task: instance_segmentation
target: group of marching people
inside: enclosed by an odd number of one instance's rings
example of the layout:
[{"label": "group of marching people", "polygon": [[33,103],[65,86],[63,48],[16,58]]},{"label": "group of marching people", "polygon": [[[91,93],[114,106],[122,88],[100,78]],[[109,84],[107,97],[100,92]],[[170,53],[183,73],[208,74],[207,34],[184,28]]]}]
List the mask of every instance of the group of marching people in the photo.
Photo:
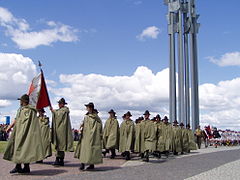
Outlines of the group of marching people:
[{"label": "group of marching people", "polygon": [[103,151],[104,155],[109,152],[111,152],[110,158],[114,158],[116,155],[115,151],[117,148],[121,154],[127,159],[125,160],[130,160],[130,152],[138,153],[141,158],[148,163],[150,154],[156,157],[160,158],[162,153],[168,156],[171,151],[174,155],[178,155],[178,153],[188,153],[192,150],[196,150],[196,144],[194,141],[194,135],[188,124],[185,129],[182,122],[179,127],[176,119],[173,123],[173,125],[168,122],[168,118],[165,116],[162,120],[159,114],[150,120],[150,114],[148,110],[145,110],[144,117],[140,117],[136,119],[135,124],[131,118],[131,114],[129,111],[123,115],[123,121],[118,128],[118,122],[115,115],[116,114],[113,110],[109,111],[110,116],[105,125],[103,133],[103,147],[106,151]]},{"label": "group of marching people", "polygon": [[[145,110],[144,117],[140,117],[134,122],[131,118],[131,114],[129,111],[122,116],[123,120],[120,127],[114,110],[109,111],[109,117],[106,122],[104,128],[97,110],[92,102],[85,104],[87,112],[84,118],[83,122],[80,126],[80,136],[74,153],[74,157],[79,159],[80,163],[80,170],[91,170],[95,168],[94,164],[99,164],[103,162],[103,158],[107,153],[111,153],[110,158],[115,158],[117,149],[127,160],[131,160],[131,153],[139,153],[139,156],[145,161],[149,162],[149,155],[153,155],[160,158],[162,153],[168,156],[171,151],[174,155],[186,153],[196,149],[196,144],[194,141],[194,135],[188,124],[185,129],[182,122],[178,127],[178,123],[175,119],[172,126],[168,121],[166,115],[162,120],[159,114],[150,120],[150,112]],[[25,94],[20,99],[20,107],[17,112],[14,122],[8,127],[7,132],[13,128],[9,141],[4,154],[3,159],[14,162],[17,166],[9,173],[30,173],[30,168],[29,164],[33,162],[41,163],[48,157],[52,156],[52,143],[56,151],[56,158],[53,165],[58,166],[64,166],[65,151],[73,152],[73,137],[69,113],[70,113],[64,98],[61,98],[58,102],[59,109],[49,108],[52,113],[52,127],[49,126],[49,119],[45,114],[44,109],[37,109],[33,106],[29,104],[29,96]],[[86,164],[89,166],[85,168]],[[22,163],[24,166],[22,169]]]}]

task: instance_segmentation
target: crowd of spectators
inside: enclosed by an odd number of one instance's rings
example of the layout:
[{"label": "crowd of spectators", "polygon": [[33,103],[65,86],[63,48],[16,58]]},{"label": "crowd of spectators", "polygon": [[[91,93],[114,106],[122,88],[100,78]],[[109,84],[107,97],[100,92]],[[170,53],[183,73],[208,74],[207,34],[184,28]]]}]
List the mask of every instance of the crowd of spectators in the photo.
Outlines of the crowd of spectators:
[{"label": "crowd of spectators", "polygon": [[0,124],[0,141],[7,141],[9,136],[9,133],[6,132],[6,130],[8,126],[9,125],[4,124]]}]

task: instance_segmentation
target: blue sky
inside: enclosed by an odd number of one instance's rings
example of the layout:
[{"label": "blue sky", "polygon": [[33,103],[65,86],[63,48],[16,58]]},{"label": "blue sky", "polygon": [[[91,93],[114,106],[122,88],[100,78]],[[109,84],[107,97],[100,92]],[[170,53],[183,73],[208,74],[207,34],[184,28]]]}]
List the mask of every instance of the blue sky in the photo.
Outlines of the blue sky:
[{"label": "blue sky", "polygon": [[[163,0],[120,0],[116,1],[110,0],[53,0],[49,1],[45,0],[38,1],[26,0],[17,1],[9,0],[1,0],[0,6],[12,14],[18,22],[27,22],[29,28],[20,32],[40,32],[47,29],[56,29],[60,27],[68,27],[68,32],[72,38],[65,40],[63,36],[50,42],[46,45],[40,44],[29,48],[21,47],[22,38],[11,32],[3,25],[0,26],[0,52],[19,54],[30,58],[35,64],[39,59],[44,65],[44,70],[46,78],[55,82],[57,84],[52,88],[51,95],[54,100],[62,95],[57,89],[73,87],[70,82],[63,82],[59,79],[61,74],[67,75],[74,74],[83,74],[86,76],[91,73],[108,77],[121,76],[132,76],[138,67],[145,66],[155,74],[167,68],[168,68],[168,46],[167,23],[166,17],[167,7],[163,4]],[[238,14],[240,2],[236,0],[230,2],[213,0],[209,1],[205,0],[196,0],[197,11],[200,15],[199,21],[201,24],[198,40],[199,75],[200,85],[210,83],[217,86],[220,81],[229,81],[239,77],[239,54],[236,58],[237,63],[220,66],[217,62],[221,62],[221,57],[229,53],[239,52],[239,38],[240,27],[238,20]],[[142,40],[138,38],[145,29],[153,26],[157,28],[157,33],[156,37],[150,36],[144,36]],[[0,111],[7,113],[16,109],[16,104],[2,95],[0,99],[11,101],[11,105],[1,108]],[[85,100],[94,100],[98,97],[90,97]],[[55,24],[51,26],[46,24],[51,21]],[[209,57],[215,60],[215,63],[211,62]],[[169,86],[163,82],[160,86]],[[203,112],[209,112],[209,109],[203,109]],[[14,41],[13,38],[18,38],[19,41]],[[14,97],[23,92],[19,91]],[[122,111],[127,110],[127,105]],[[33,42],[29,38],[29,44]],[[163,110],[163,114],[168,113]],[[121,103],[117,104],[122,107]]]}]

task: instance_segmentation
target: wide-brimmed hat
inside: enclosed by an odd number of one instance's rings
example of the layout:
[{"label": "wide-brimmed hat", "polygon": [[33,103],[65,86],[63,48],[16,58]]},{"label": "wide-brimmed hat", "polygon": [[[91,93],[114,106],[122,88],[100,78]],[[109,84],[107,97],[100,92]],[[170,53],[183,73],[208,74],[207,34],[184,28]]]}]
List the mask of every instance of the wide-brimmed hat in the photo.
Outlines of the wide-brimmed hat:
[{"label": "wide-brimmed hat", "polygon": [[29,103],[29,96],[26,94],[23,95],[19,98],[17,99],[22,101],[28,103]]},{"label": "wide-brimmed hat", "polygon": [[66,105],[67,104],[64,98],[61,98],[58,102],[59,104],[63,104]]},{"label": "wide-brimmed hat", "polygon": [[164,116],[163,120],[168,121],[169,120],[167,116]]},{"label": "wide-brimmed hat", "polygon": [[90,107],[94,109],[94,103],[90,102],[89,103],[84,105],[87,107]]},{"label": "wide-brimmed hat", "polygon": [[180,126],[184,126],[184,122],[183,124],[181,121]]},{"label": "wide-brimmed hat", "polygon": [[130,111],[129,111],[124,115],[129,116],[131,117],[132,115]]},{"label": "wide-brimmed hat", "polygon": [[108,113],[110,114],[111,113],[116,114],[116,113],[112,108]]},{"label": "wide-brimmed hat", "polygon": [[178,121],[176,120],[175,119],[173,123],[175,124],[178,124]]},{"label": "wide-brimmed hat", "polygon": [[156,118],[162,119],[161,118],[161,117],[158,113],[156,116]]},{"label": "wide-brimmed hat", "polygon": [[150,113],[147,109],[143,115],[150,115]]}]

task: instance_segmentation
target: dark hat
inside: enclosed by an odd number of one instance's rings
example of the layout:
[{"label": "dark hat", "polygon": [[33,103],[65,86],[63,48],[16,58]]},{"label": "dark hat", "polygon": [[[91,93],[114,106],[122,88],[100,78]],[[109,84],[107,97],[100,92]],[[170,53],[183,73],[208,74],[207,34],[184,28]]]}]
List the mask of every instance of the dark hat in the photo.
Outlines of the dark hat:
[{"label": "dark hat", "polygon": [[190,128],[190,124],[188,124],[185,126]]},{"label": "dark hat", "polygon": [[168,121],[168,117],[166,116],[164,116],[163,120]]},{"label": "dark hat", "polygon": [[156,121],[156,117],[154,117],[150,120],[152,121]]},{"label": "dark hat", "polygon": [[173,123],[175,124],[178,124],[178,121],[176,120],[175,119]]},{"label": "dark hat", "polygon": [[112,108],[108,113],[110,114],[111,113],[116,114],[116,113]]},{"label": "dark hat", "polygon": [[60,104],[65,104],[63,105],[67,104],[64,98],[62,98],[57,102]]},{"label": "dark hat", "polygon": [[23,95],[19,98],[17,99],[22,101],[28,103],[29,103],[29,96],[26,94]]},{"label": "dark hat", "polygon": [[180,126],[184,126],[184,123],[180,123]]},{"label": "dark hat", "polygon": [[162,119],[161,118],[159,114],[158,115],[157,113],[156,118]]},{"label": "dark hat", "polygon": [[150,115],[149,111],[147,109],[143,115]]},{"label": "dark hat", "polygon": [[126,116],[130,116],[131,118],[132,115],[129,110],[125,115]]},{"label": "dark hat", "polygon": [[92,107],[94,110],[94,104],[92,102],[88,102],[90,103],[84,105],[87,107]]}]

